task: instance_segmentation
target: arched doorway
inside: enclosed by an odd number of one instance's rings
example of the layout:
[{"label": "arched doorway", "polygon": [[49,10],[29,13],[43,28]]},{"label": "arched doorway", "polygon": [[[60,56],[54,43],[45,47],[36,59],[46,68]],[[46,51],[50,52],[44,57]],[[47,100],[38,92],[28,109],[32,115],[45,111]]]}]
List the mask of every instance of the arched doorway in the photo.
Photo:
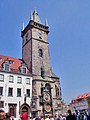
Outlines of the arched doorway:
[{"label": "arched doorway", "polygon": [[27,103],[23,103],[20,107],[20,115],[21,115],[25,112],[27,112],[30,117],[31,110],[30,112],[30,107]]}]

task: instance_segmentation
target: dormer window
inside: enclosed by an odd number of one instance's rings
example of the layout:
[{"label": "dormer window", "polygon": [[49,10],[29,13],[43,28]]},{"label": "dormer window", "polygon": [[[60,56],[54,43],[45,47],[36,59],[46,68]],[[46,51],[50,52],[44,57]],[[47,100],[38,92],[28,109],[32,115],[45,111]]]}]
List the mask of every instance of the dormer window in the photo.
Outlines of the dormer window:
[{"label": "dormer window", "polygon": [[9,63],[4,63],[4,70],[9,71]]},{"label": "dormer window", "polygon": [[9,63],[10,64],[14,64],[14,61],[10,60]]},{"label": "dormer window", "polygon": [[21,72],[22,73],[26,73],[26,67],[21,66],[23,67],[20,68]]}]

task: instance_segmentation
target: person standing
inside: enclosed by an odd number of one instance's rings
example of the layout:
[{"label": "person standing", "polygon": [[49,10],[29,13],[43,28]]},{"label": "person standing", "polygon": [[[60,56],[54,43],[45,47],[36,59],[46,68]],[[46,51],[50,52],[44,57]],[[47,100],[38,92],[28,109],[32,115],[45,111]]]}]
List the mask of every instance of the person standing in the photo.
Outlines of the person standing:
[{"label": "person standing", "polygon": [[6,120],[6,114],[1,108],[0,111],[0,120]]},{"label": "person standing", "polygon": [[22,120],[28,120],[28,116],[29,117],[27,112],[24,112],[21,117]]},{"label": "person standing", "polygon": [[68,115],[66,116],[66,120],[76,120],[75,114],[74,116],[71,112],[71,110],[66,111],[68,112]]}]

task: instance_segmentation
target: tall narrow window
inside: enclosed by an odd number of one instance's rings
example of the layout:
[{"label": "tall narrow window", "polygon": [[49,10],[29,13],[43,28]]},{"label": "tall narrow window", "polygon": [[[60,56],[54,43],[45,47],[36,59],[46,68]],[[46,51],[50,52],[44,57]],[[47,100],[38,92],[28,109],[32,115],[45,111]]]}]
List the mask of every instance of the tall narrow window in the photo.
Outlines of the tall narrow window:
[{"label": "tall narrow window", "polygon": [[9,86],[8,91],[8,96],[13,96],[13,88],[10,88]]},{"label": "tall narrow window", "polygon": [[21,88],[17,88],[17,97],[21,97]]},{"label": "tall narrow window", "polygon": [[30,97],[30,89],[26,89],[26,96],[29,97]]},{"label": "tall narrow window", "polygon": [[14,82],[14,77],[10,75],[9,78],[9,82]]},{"label": "tall narrow window", "polygon": [[45,73],[44,68],[41,68],[41,77],[44,78],[45,77]]},{"label": "tall narrow window", "polygon": [[21,73],[26,73],[26,67],[21,67]]},{"label": "tall narrow window", "polygon": [[9,71],[9,64],[8,63],[4,63],[4,70]]},{"label": "tall narrow window", "polygon": [[0,81],[4,81],[4,75],[2,74],[0,74]]},{"label": "tall narrow window", "polygon": [[26,78],[26,84],[29,84],[30,86],[30,78]]},{"label": "tall narrow window", "polygon": [[45,89],[49,91],[50,93],[51,91],[51,89],[50,84],[46,83],[45,85]]},{"label": "tall narrow window", "polygon": [[3,87],[0,87],[0,96],[4,95],[3,94]]},{"label": "tall narrow window", "polygon": [[41,49],[39,49],[39,56],[42,57],[43,57],[43,50]]},{"label": "tall narrow window", "polygon": [[21,83],[20,84],[22,83],[22,78],[20,77],[17,78],[17,83]]},{"label": "tall narrow window", "polygon": [[0,101],[0,108],[4,108],[4,101]]}]

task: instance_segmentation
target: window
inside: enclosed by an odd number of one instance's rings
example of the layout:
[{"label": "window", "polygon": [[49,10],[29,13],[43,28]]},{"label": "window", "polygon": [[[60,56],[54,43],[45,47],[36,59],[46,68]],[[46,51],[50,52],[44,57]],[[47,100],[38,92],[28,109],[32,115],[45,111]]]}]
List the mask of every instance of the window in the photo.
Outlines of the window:
[{"label": "window", "polygon": [[20,77],[17,78],[17,83],[22,83],[22,78]]},{"label": "window", "polygon": [[42,105],[43,105],[43,97],[41,96],[39,96],[39,104]]},{"label": "window", "polygon": [[45,77],[45,73],[44,68],[41,68],[41,77],[44,78]]},{"label": "window", "polygon": [[9,86],[8,91],[8,96],[13,96],[13,88],[10,88]]},{"label": "window", "polygon": [[3,94],[3,87],[0,87],[0,96],[4,95]]},{"label": "window", "polygon": [[39,49],[39,56],[42,57],[43,57],[43,50],[41,49]]},{"label": "window", "polygon": [[10,115],[16,118],[16,104],[12,103],[11,104],[9,103],[8,102],[9,112],[12,114]]},{"label": "window", "polygon": [[9,63],[10,64],[14,64],[14,61],[10,60]]},{"label": "window", "polygon": [[4,70],[9,71],[9,65],[10,64],[6,63],[4,65]]},{"label": "window", "polygon": [[26,89],[26,96],[29,97],[30,97],[30,89]]},{"label": "window", "polygon": [[26,84],[30,84],[30,78],[26,78]]},{"label": "window", "polygon": [[21,88],[17,88],[17,97],[21,97]]},{"label": "window", "polygon": [[0,74],[0,81],[4,81],[4,75],[2,74]]},{"label": "window", "polygon": [[9,78],[9,82],[14,82],[14,77],[10,75]]},{"label": "window", "polygon": [[4,101],[0,101],[0,108],[4,108]]},{"label": "window", "polygon": [[26,67],[21,67],[21,73],[26,73]]},{"label": "window", "polygon": [[51,89],[50,84],[46,83],[45,85],[45,89],[49,91],[50,93],[50,87]]}]

